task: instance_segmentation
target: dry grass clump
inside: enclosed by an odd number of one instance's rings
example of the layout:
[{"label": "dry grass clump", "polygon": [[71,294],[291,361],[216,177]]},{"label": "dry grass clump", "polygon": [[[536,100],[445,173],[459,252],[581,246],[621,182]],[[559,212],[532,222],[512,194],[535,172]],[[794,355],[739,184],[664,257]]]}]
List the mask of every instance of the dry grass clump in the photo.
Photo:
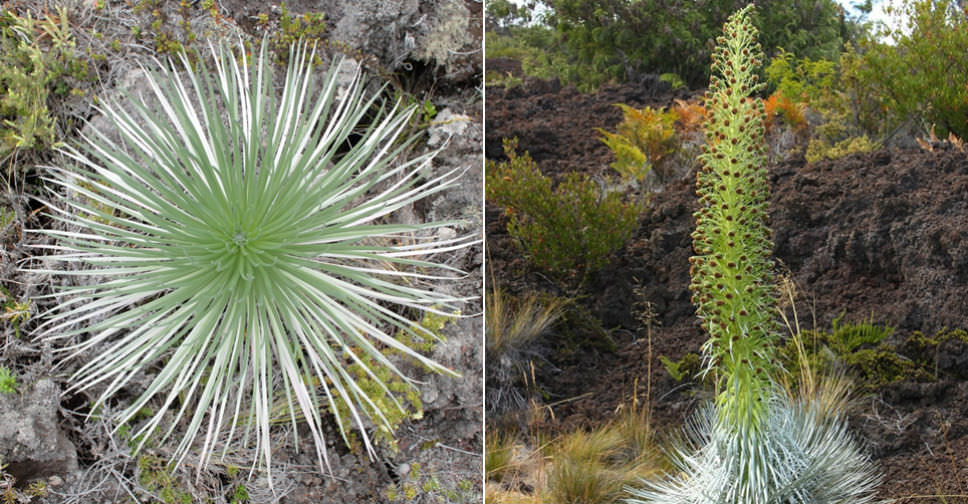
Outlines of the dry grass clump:
[{"label": "dry grass clump", "polygon": [[528,364],[540,354],[532,345],[536,338],[552,327],[564,313],[568,300],[531,292],[519,297],[514,297],[497,288],[492,288],[486,293],[485,324],[486,393],[485,402],[487,415],[499,415],[527,408]]},{"label": "dry grass clump", "polygon": [[663,466],[662,452],[656,445],[647,410],[634,407],[622,408],[611,422],[595,429],[573,431],[542,444],[535,435],[525,442],[499,433],[489,435],[486,449],[485,468],[488,480],[484,497],[488,503],[605,504],[619,502],[626,496],[624,488],[644,478],[657,474]]}]

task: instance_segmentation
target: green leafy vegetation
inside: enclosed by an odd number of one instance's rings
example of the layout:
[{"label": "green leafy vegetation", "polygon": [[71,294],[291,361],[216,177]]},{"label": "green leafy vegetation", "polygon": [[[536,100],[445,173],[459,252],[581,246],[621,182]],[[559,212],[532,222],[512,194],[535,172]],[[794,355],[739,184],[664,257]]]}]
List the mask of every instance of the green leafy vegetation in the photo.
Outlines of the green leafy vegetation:
[{"label": "green leafy vegetation", "polygon": [[[377,359],[366,354],[358,349],[353,350],[362,355],[359,362],[348,365],[346,369],[369,400],[357,407],[372,418],[382,418],[384,422],[373,435],[373,440],[383,444],[396,452],[396,443],[395,432],[405,420],[423,418],[423,405],[418,391],[409,383],[389,368],[382,366]],[[419,322],[399,331],[396,336],[397,340],[406,347],[427,354],[431,353],[438,342],[445,339],[442,332],[446,325],[456,319],[458,312],[451,316],[431,312],[427,312]],[[350,425],[348,422],[354,411],[353,405],[347,404],[343,398],[336,398],[336,420],[342,424],[342,428],[349,432]],[[349,436],[350,446],[358,449],[361,445],[356,435],[351,432]],[[405,353],[390,349],[389,353],[396,353],[405,357]]]},{"label": "green leafy vegetation", "polygon": [[[939,370],[939,357],[943,351],[955,351],[963,345],[968,345],[968,333],[962,330],[940,330],[933,336],[927,336],[918,331],[899,338],[892,327],[875,323],[871,320],[842,323],[842,317],[837,317],[829,331],[819,330],[803,331],[798,340],[792,338],[786,341],[779,351],[779,357],[786,367],[796,370],[797,359],[805,359],[813,373],[831,375],[844,373],[855,382],[860,392],[872,393],[887,385],[904,381],[930,382],[945,377],[961,379],[968,375],[956,369]],[[802,378],[796,373],[792,373],[791,381],[795,385]]]},{"label": "green leafy vegetation", "polygon": [[[277,64],[284,64],[289,60],[289,47],[298,42],[303,42],[311,44],[325,42],[324,34],[326,30],[325,15],[321,12],[309,12],[297,15],[291,13],[285,2],[281,2],[279,6],[280,13],[278,20],[273,21],[267,13],[260,13],[257,17],[258,26],[270,34],[269,42],[271,50],[276,56]],[[277,22],[278,26],[271,30],[272,24]],[[317,59],[314,64],[322,63]]]},{"label": "green leafy vegetation", "polygon": [[516,140],[504,140],[504,151],[509,160],[505,162],[488,162],[486,170],[486,199],[505,208],[509,219],[508,232],[531,262],[566,282],[580,282],[589,273],[597,270],[606,264],[610,255],[624,244],[638,225],[638,218],[644,208],[644,203],[629,200],[620,193],[603,190],[598,184],[586,176],[574,173],[568,174],[555,187],[550,179],[542,174],[527,152],[520,155],[516,152]]},{"label": "green leafy vegetation", "polygon": [[146,489],[154,493],[159,501],[164,504],[191,504],[195,502],[190,491],[182,486],[170,472],[166,462],[163,458],[155,455],[144,454],[137,457],[137,475],[139,483]]},{"label": "green leafy vegetation", "polygon": [[698,353],[690,352],[683,356],[680,360],[674,361],[665,356],[659,356],[660,361],[666,370],[673,379],[677,381],[690,380],[698,375],[702,369],[702,362],[701,357]]},{"label": "green leafy vegetation", "polygon": [[615,104],[623,111],[623,120],[617,125],[615,134],[600,128],[596,130],[602,135],[601,139],[609,148],[617,159],[610,165],[626,180],[642,181],[650,171],[666,157],[676,151],[678,147],[675,124],[680,118],[674,110],[656,110],[649,106],[639,109],[622,104]]},{"label": "green leafy vegetation", "polygon": [[422,466],[418,463],[412,463],[409,468],[409,472],[397,483],[391,484],[384,492],[388,502],[396,504],[422,502],[445,504],[473,504],[480,501],[480,495],[473,492],[473,483],[469,480],[461,479],[452,484],[444,483],[438,475],[424,471]]},{"label": "green leafy vegetation", "polygon": [[[862,120],[870,131],[889,132],[905,121],[913,121],[936,125],[938,134],[944,137],[950,132],[961,138],[968,138],[968,77],[968,6],[953,0],[904,0],[890,12],[905,21],[905,26],[881,32],[862,40],[856,52],[846,52],[841,64],[847,82],[855,89]],[[882,41],[883,37],[894,39],[893,45]]]}]

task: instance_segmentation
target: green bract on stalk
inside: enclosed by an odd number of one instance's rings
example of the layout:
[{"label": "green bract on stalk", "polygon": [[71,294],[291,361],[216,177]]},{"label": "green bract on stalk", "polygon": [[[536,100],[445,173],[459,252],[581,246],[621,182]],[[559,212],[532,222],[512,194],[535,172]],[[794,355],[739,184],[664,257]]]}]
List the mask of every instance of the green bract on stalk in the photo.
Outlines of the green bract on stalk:
[{"label": "green bract on stalk", "polygon": [[767,219],[768,190],[762,104],[749,96],[760,87],[756,75],[762,55],[755,30],[748,18],[753,6],[748,6],[730,16],[714,54],[710,89],[706,99],[709,115],[706,131],[708,143],[696,185],[701,207],[696,213],[697,228],[693,235],[696,256],[691,258],[693,300],[709,339],[704,345],[705,371],[716,376],[717,394],[714,402],[701,410],[688,426],[686,443],[672,455],[677,470],[661,482],[644,481],[642,488],[630,488],[630,503],[657,502],[675,504],[834,504],[870,502],[875,480],[868,459],[855,448],[839,412],[823,408],[821,397],[790,397],[779,390],[775,374],[782,371],[773,356],[778,333],[776,289],[772,281],[772,247]]},{"label": "green bract on stalk", "polygon": [[117,144],[101,132],[85,137],[81,150],[63,150],[77,167],[50,167],[47,181],[70,195],[52,217],[63,224],[62,230],[34,230],[56,239],[47,258],[68,267],[39,270],[69,283],[50,296],[60,303],[48,313],[39,333],[50,341],[70,343],[60,351],[89,357],[72,379],[73,390],[98,390],[97,409],[123,388],[135,386],[150,369],[151,381],[141,395],[112,417],[119,426],[150,410],[154,414],[132,431],[140,449],[149,438],[167,438],[178,428],[183,437],[172,455],[177,464],[198,449],[200,470],[219,446],[224,456],[239,436],[246,445],[253,440],[262,461],[271,466],[270,423],[287,420],[304,423],[313,438],[320,466],[327,465],[322,411],[335,415],[344,440],[355,423],[371,456],[374,450],[365,430],[390,427],[383,400],[375,401],[372,389],[393,397],[384,371],[412,385],[388,354],[396,351],[437,372],[456,374],[411,348],[405,342],[437,337],[410,320],[426,312],[450,315],[464,299],[440,291],[432,285],[460,274],[455,269],[429,261],[435,255],[469,245],[471,238],[437,239],[435,229],[456,223],[393,224],[389,217],[397,210],[455,185],[459,170],[427,177],[434,152],[404,160],[413,139],[401,141],[414,108],[383,108],[377,95],[366,96],[358,68],[348,80],[339,78],[340,61],[335,61],[321,82],[311,66],[316,51],[304,45],[293,46],[281,90],[276,87],[265,42],[256,61],[223,47],[211,49],[215,69],[180,58],[185,70],[179,72],[172,63],[146,72],[150,99],[127,97],[131,106],[108,102],[99,109],[122,138]]},{"label": "green bract on stalk", "polygon": [[724,424],[755,430],[765,413],[772,392],[773,344],[777,333],[775,289],[772,282],[772,245],[767,224],[769,192],[766,163],[762,102],[749,96],[763,86],[756,74],[762,60],[762,51],[756,39],[756,29],[746,19],[747,7],[729,19],[712,57],[712,77],[706,99],[708,118],[706,125],[707,147],[699,158],[702,166],[697,177],[697,193],[701,207],[695,214],[697,227],[692,236],[696,255],[691,260],[693,300],[704,327],[711,337],[703,347],[707,369],[718,378],[717,408]]}]

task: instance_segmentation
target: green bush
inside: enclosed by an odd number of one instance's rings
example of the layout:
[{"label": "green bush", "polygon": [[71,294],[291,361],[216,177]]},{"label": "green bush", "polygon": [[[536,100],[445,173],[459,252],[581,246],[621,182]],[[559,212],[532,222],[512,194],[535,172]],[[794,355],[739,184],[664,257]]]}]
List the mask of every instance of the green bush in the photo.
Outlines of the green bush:
[{"label": "green bush", "polygon": [[[521,62],[522,72],[527,76],[545,80],[557,78],[563,83],[572,84],[582,91],[591,92],[609,79],[607,75],[598,74],[587,66],[570,61],[566,54],[559,50],[554,31],[549,27],[541,25],[513,26],[500,31],[489,31],[485,33],[486,58],[508,58]],[[489,72],[487,85],[505,85],[509,87],[518,83],[515,79]]]},{"label": "green bush", "polygon": [[905,121],[912,120],[923,125],[935,123],[939,136],[946,136],[950,132],[962,138],[968,137],[968,43],[968,11],[953,0],[906,0],[894,11],[908,23],[904,28],[885,31],[877,35],[893,38],[897,43],[889,44],[872,37],[862,41],[858,49],[844,53],[841,64],[847,88],[852,90],[861,122],[869,129],[888,134]]},{"label": "green bush", "polygon": [[605,191],[588,177],[575,173],[567,174],[557,187],[553,187],[552,180],[541,173],[527,152],[522,155],[516,153],[517,140],[504,140],[504,151],[509,160],[505,162],[488,162],[486,173],[486,198],[493,203],[504,207],[509,218],[508,232],[535,265],[564,280],[582,280],[587,273],[595,271],[607,263],[609,255],[623,245],[638,225],[638,216],[645,209],[642,203],[628,200],[621,193]]},{"label": "green bush", "polygon": [[[812,129],[805,157],[810,162],[826,159],[835,159],[856,152],[868,152],[877,147],[878,142],[872,141],[868,135],[877,135],[882,131],[875,121],[865,121],[856,89],[851,89],[843,68],[855,68],[857,63],[852,63],[850,51],[836,61],[823,59],[797,58],[791,53],[781,51],[771,62],[765,71],[769,84],[777,91],[770,97],[784,97],[799,101],[821,116],[821,122]],[[767,109],[771,108],[768,100]]]},{"label": "green bush", "polygon": [[878,144],[870,140],[865,134],[859,137],[848,138],[832,144],[832,145],[818,138],[810,141],[806,150],[805,159],[809,162],[814,162],[825,159],[837,159],[858,152],[870,152],[877,148]]}]

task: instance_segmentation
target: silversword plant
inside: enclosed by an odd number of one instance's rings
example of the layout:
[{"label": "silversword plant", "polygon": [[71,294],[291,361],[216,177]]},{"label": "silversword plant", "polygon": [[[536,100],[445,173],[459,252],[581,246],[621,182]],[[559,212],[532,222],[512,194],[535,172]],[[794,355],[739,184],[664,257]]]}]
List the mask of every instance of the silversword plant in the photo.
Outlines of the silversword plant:
[{"label": "silversword plant", "polygon": [[456,374],[405,344],[408,339],[437,337],[410,321],[424,312],[452,314],[465,299],[440,291],[435,284],[459,275],[458,270],[433,262],[434,256],[469,245],[470,238],[436,238],[441,227],[455,223],[393,224],[390,216],[397,210],[455,185],[460,171],[429,175],[433,152],[404,160],[412,139],[400,141],[414,109],[382,106],[378,94],[366,95],[358,68],[350,79],[340,78],[338,60],[321,81],[311,65],[316,52],[305,45],[293,46],[281,90],[274,83],[272,64],[264,42],[255,62],[222,46],[210,48],[215,67],[194,66],[182,55],[183,72],[172,63],[146,72],[150,99],[127,96],[128,105],[110,101],[98,108],[122,138],[118,144],[101,131],[85,137],[81,149],[63,149],[76,166],[50,167],[47,182],[70,196],[59,205],[49,204],[62,229],[34,231],[55,238],[47,259],[67,266],[45,268],[47,275],[76,278],[50,296],[58,301],[39,331],[70,357],[87,358],[72,379],[72,390],[97,390],[96,408],[150,375],[149,386],[112,418],[119,426],[150,410],[150,418],[131,429],[140,449],[148,439],[165,439],[178,429],[182,439],[172,454],[176,465],[195,452],[201,469],[219,446],[230,447],[234,438],[255,446],[267,468],[271,465],[270,423],[280,420],[304,423],[313,438],[320,467],[327,465],[324,414],[334,415],[344,440],[355,424],[371,456],[374,449],[366,429],[390,427],[387,417],[359,382],[359,368],[391,398],[380,367],[412,385],[388,354],[402,354],[437,372]]},{"label": "silversword plant", "polygon": [[761,87],[756,74],[763,58],[756,31],[749,20],[752,4],[732,15],[726,24],[713,58],[711,83],[706,99],[709,120],[706,125],[707,144],[697,179],[697,192],[700,202],[693,239],[696,256],[691,258],[693,300],[709,339],[703,346],[704,372],[713,376],[716,384],[715,402],[699,412],[687,429],[688,445],[680,447],[674,458],[678,471],[662,482],[645,482],[643,488],[629,490],[635,497],[628,502],[750,504],[868,503],[875,482],[868,459],[857,450],[840,417],[823,412],[812,398],[793,399],[780,392],[776,377],[783,372],[773,354],[778,333],[776,289],[772,279],[772,246],[768,224],[768,190],[762,103],[749,96]]}]

